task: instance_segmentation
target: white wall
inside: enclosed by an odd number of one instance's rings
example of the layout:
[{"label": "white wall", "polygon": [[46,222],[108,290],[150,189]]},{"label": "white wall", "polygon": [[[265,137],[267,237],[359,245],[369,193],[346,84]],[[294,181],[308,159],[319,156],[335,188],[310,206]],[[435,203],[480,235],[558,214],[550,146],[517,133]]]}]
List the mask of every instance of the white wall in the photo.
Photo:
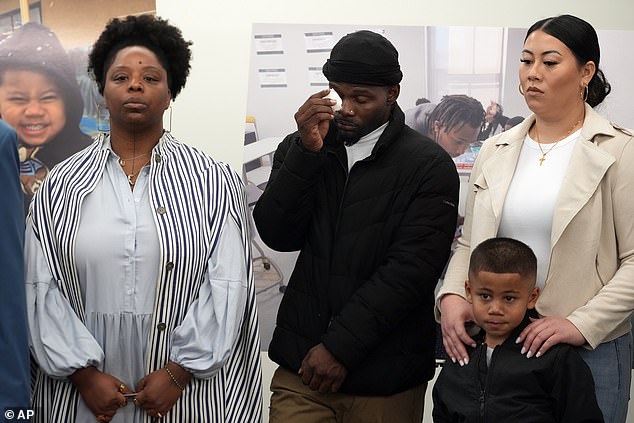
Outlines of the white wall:
[{"label": "white wall", "polygon": [[[632,107],[632,94],[634,94],[634,81],[631,70],[634,63],[630,54],[624,52],[624,46],[634,46],[634,33],[630,27],[627,31],[603,28],[597,30],[601,49],[600,67],[604,72],[608,81],[612,86],[612,91],[606,99],[597,109],[603,115],[622,126],[634,129],[634,115],[631,111]],[[518,81],[517,70],[519,62],[519,56],[525,35],[525,29],[509,29],[506,68],[508,72],[504,85],[504,96],[502,100],[505,115],[511,117],[516,115],[527,116],[530,112],[523,99],[518,92]],[[630,13],[634,13],[634,2],[632,2]]]},{"label": "white wall", "polygon": [[[218,159],[224,160],[239,171],[242,161],[244,118],[247,113],[247,97],[252,23],[345,24],[359,26],[416,25],[475,25],[526,28],[540,18],[569,12],[590,21],[596,28],[627,30],[634,30],[634,2],[630,0],[613,0],[606,2],[583,0],[535,0],[528,2],[511,2],[499,0],[454,0],[450,2],[361,0],[305,2],[293,0],[248,0],[223,2],[219,0],[157,0],[157,13],[181,28],[185,36],[195,42],[193,67],[187,86],[174,105],[172,132],[184,141],[204,149]],[[634,90],[615,87],[615,96],[609,101],[627,103]],[[623,50],[610,53],[624,61],[632,44],[622,45]],[[516,87],[511,72],[505,94],[509,95]],[[610,72],[629,72],[629,68],[614,65],[614,69],[606,69],[609,78]],[[264,381],[266,390],[270,375],[268,370]],[[618,33],[610,35],[618,42]],[[272,369],[269,362],[266,369]]]},{"label": "white wall", "polygon": [[[632,101],[634,93],[634,79],[632,75],[632,58],[630,51],[634,44],[633,33],[628,31],[599,31],[600,46],[609,45],[611,48],[601,50],[601,61],[600,65],[612,87],[612,92],[599,107],[601,113],[611,120],[625,127],[634,128],[634,113],[632,113]],[[634,16],[634,1],[630,7],[631,16]]]},{"label": "white wall", "polygon": [[519,93],[518,88],[519,84],[518,71],[520,52],[522,48],[526,32],[526,27],[521,29],[517,28],[508,28],[507,51],[505,65],[506,72],[503,84],[503,94],[502,103],[504,110],[504,114],[509,117],[518,116],[528,116],[530,112],[523,98]]},{"label": "white wall", "polygon": [[[360,29],[369,29],[381,33],[393,43],[399,52],[399,61],[404,75],[399,98],[399,104],[403,110],[413,107],[417,98],[424,96],[435,102],[440,99],[431,94],[427,86],[427,57],[425,35],[427,26],[371,26],[323,24],[257,24],[253,24],[253,35],[275,34],[280,36],[284,55],[258,55],[252,45],[250,56],[248,83],[247,115],[255,116],[260,138],[285,135],[297,129],[292,115],[308,96],[324,88],[309,86],[308,67],[320,68],[329,56],[329,52],[307,53],[304,33],[328,31],[332,33],[333,44],[344,35]],[[622,45],[634,45],[634,31],[598,30],[602,50],[601,67],[614,87],[613,92],[599,108],[600,112],[624,127],[634,128],[634,114],[630,113],[630,105],[626,103],[634,89],[634,80],[629,73],[634,62],[630,56],[622,54]],[[519,58],[527,28],[507,28],[508,35],[505,48],[504,75],[501,101],[506,116],[527,116],[530,112],[518,90],[518,74]],[[285,69],[287,87],[260,87],[259,69]],[[446,92],[446,86],[436,81],[442,88],[441,92]]]},{"label": "white wall", "polygon": [[[391,41],[399,52],[399,60],[404,77],[401,83],[401,91],[399,103],[403,109],[413,107],[417,98],[426,94],[424,71],[425,28],[421,26],[388,26],[324,24],[317,25],[303,24],[292,25],[268,24],[255,23],[254,34],[281,34],[284,55],[257,55],[253,50],[250,55],[247,109],[245,114],[255,116],[259,137],[282,136],[297,129],[293,117],[298,108],[309,96],[326,87],[310,87],[308,79],[308,66],[321,68],[331,53],[306,53],[304,32],[332,31],[334,43],[346,34],[363,29],[379,32]],[[258,69],[282,68],[286,69],[288,87],[279,88],[259,87]]]},{"label": "white wall", "polygon": [[563,13],[572,13],[590,21],[596,28],[634,30],[634,3],[630,0],[614,0],[607,2],[584,0],[538,0],[522,3],[495,0],[455,0],[450,2],[354,0],[342,1],[323,0],[319,2],[305,2],[290,0],[247,0],[237,1],[181,0],[157,0],[157,13],[183,29],[185,37],[194,40],[194,58],[192,71],[186,87],[173,106],[173,132],[186,142],[201,147],[217,158],[226,161],[239,170],[242,160],[243,129],[247,106],[248,78],[252,23],[289,23],[320,24],[325,22],[363,26],[410,25],[470,25],[527,27],[540,18]]}]

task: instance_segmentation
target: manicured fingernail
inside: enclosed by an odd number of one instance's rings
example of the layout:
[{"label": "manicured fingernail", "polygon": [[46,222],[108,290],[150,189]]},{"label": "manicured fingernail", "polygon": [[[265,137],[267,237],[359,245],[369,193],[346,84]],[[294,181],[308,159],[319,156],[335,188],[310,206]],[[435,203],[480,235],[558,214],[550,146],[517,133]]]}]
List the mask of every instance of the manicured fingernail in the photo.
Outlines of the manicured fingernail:
[{"label": "manicured fingernail", "polygon": [[452,362],[455,363],[456,363],[456,359],[453,357],[451,357]]},{"label": "manicured fingernail", "polygon": [[469,361],[468,357],[466,357],[462,360],[464,360],[464,364],[466,365],[470,362]]},{"label": "manicured fingernail", "polygon": [[537,358],[538,358],[543,354],[540,352],[536,352],[538,353],[534,356]]},{"label": "manicured fingernail", "polygon": [[477,346],[477,345],[475,342],[471,344],[472,349],[473,348],[476,348]]},{"label": "manicured fingernail", "polygon": [[517,344],[521,342],[521,338],[519,337],[517,337],[517,339],[515,341],[516,345]]},{"label": "manicured fingernail", "polygon": [[533,355],[532,351],[528,351],[527,355],[526,353],[526,358],[531,358]]},{"label": "manicured fingernail", "polygon": [[526,348],[524,347],[522,347],[521,352],[521,354],[525,354],[526,352]]},{"label": "manicured fingernail", "polygon": [[460,366],[464,366],[464,363],[462,359],[460,360],[459,361]]}]

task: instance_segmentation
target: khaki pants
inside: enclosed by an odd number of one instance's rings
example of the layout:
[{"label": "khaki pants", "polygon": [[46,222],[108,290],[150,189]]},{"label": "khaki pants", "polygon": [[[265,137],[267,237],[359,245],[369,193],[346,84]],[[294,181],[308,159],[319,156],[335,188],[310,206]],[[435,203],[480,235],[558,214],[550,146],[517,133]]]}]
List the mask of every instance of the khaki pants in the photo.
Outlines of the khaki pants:
[{"label": "khaki pants", "polygon": [[358,396],[339,393],[320,394],[303,384],[299,376],[285,369],[278,367],[273,376],[271,383],[270,423],[422,423],[424,400],[427,383],[391,396],[379,397]]}]

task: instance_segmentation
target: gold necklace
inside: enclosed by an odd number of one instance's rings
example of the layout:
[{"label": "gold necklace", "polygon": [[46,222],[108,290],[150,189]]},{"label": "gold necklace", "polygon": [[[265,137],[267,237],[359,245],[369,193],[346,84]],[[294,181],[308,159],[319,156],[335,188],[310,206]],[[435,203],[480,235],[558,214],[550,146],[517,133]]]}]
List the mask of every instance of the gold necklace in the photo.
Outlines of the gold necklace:
[{"label": "gold necklace", "polygon": [[137,156],[125,159],[121,158],[119,158],[119,163],[121,166],[125,166],[126,165],[126,161],[133,160],[133,163],[135,159],[138,158],[151,154],[151,152],[148,152]]},{"label": "gold necklace", "polygon": [[[151,152],[145,152],[147,153],[140,154],[127,159],[119,158],[118,162],[126,174],[128,182],[132,188],[134,186],[139,173],[141,169],[149,163],[150,159],[149,157],[135,172],[135,163],[136,159],[142,157],[146,156],[151,155]],[[131,173],[126,173],[125,168],[126,162],[132,160],[132,166]],[[135,151],[136,144],[134,144],[133,155]]]},{"label": "gold necklace", "polygon": [[569,129],[564,137],[559,139],[552,144],[551,148],[545,151],[542,147],[537,126],[537,125],[534,126],[535,134],[537,143],[539,148],[542,155],[539,159],[539,166],[543,166],[542,165],[546,158],[546,155],[552,151],[560,142],[568,137],[572,133],[576,126],[580,124],[583,119],[583,115],[579,120],[574,123],[570,129]]},{"label": "gold necklace", "polygon": [[133,159],[133,164],[132,173],[128,174],[127,173],[127,178],[130,185],[134,186],[138,177],[138,175],[143,167],[144,167],[149,163],[150,159],[147,159],[135,172],[134,167],[134,161]]}]

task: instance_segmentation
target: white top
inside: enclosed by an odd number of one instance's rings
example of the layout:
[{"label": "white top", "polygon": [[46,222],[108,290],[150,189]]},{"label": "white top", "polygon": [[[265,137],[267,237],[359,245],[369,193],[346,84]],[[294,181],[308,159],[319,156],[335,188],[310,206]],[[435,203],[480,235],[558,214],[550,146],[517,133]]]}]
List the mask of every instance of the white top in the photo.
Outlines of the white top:
[{"label": "white top", "polygon": [[349,171],[356,162],[370,156],[375,145],[385,129],[389,122],[386,122],[375,130],[359,139],[356,143],[350,146],[346,146],[347,157],[348,161],[348,169]]},{"label": "white top", "polygon": [[503,208],[498,236],[513,238],[522,241],[532,248],[537,258],[537,285],[540,289],[544,287],[550,261],[552,223],[556,202],[572,153],[575,144],[582,130],[578,130],[556,144],[542,144],[542,148],[546,155],[541,165],[539,159],[543,157],[538,143],[527,135],[524,141],[510,186],[507,193]]},{"label": "white top", "polygon": [[492,356],[495,348],[487,346],[486,355],[487,367],[490,367]]}]

